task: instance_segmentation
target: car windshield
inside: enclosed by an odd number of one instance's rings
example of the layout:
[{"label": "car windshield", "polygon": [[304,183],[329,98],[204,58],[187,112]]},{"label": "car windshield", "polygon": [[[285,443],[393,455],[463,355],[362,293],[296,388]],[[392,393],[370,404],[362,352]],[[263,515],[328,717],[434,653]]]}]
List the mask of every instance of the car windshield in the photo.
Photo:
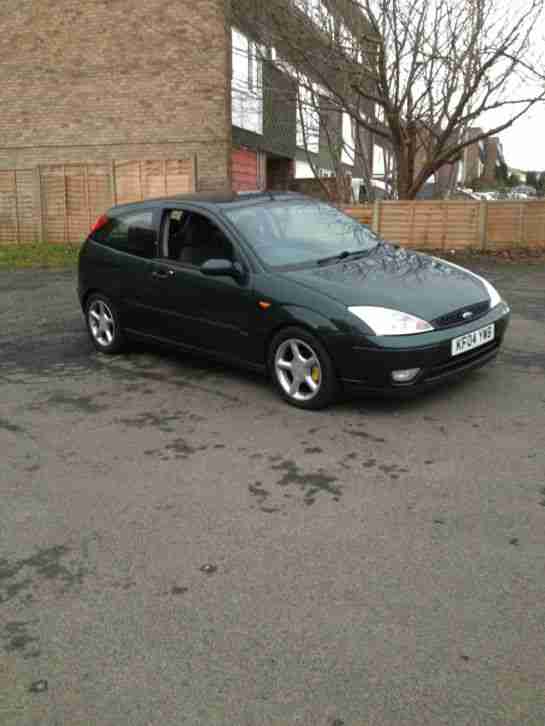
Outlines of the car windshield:
[{"label": "car windshield", "polygon": [[320,264],[366,253],[375,248],[380,240],[366,227],[328,204],[304,200],[280,201],[228,209],[225,214],[237,226],[256,253],[270,267],[288,267],[311,264]]}]

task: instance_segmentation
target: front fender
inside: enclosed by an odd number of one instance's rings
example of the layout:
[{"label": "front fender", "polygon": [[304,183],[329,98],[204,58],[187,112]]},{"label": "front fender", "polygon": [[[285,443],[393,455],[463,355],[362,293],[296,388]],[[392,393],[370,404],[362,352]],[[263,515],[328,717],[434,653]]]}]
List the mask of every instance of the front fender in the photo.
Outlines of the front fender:
[{"label": "front fender", "polygon": [[301,325],[310,329],[318,335],[326,335],[337,334],[345,332],[346,323],[344,321],[331,319],[309,308],[295,305],[285,305],[283,309],[287,323],[295,325]]}]

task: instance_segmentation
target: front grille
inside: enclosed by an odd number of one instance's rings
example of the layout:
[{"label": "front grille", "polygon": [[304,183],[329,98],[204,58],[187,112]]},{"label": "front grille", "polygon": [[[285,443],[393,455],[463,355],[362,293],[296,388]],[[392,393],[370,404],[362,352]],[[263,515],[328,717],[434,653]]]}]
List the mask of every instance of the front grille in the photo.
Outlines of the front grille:
[{"label": "front grille", "polygon": [[439,378],[450,373],[454,373],[459,369],[478,363],[480,359],[484,359],[496,353],[501,344],[501,339],[497,338],[489,343],[476,349],[467,352],[458,356],[450,358],[447,362],[433,367],[428,370],[425,377],[428,380]]},{"label": "front grille", "polygon": [[[442,329],[457,326],[462,324],[471,323],[484,315],[489,311],[490,305],[490,301],[486,301],[460,308],[452,312],[439,317],[432,321],[431,324],[437,329]],[[468,318],[463,318],[463,314],[469,311],[472,315]]]}]

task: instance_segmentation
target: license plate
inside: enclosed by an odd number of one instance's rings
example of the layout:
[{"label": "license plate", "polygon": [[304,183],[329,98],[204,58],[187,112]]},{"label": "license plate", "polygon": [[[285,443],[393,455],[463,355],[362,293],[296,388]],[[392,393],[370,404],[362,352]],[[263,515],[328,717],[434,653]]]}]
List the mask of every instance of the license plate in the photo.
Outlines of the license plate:
[{"label": "license plate", "polygon": [[495,331],[494,323],[487,326],[456,338],[451,341],[451,353],[453,357],[483,345],[494,339]]}]

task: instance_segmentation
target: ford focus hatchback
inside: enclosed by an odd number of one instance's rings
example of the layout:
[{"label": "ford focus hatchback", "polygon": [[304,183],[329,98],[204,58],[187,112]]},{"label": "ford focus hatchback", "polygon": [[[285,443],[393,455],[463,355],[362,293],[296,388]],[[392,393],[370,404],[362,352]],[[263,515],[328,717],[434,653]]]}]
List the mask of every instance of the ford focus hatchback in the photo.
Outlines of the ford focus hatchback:
[{"label": "ford focus hatchback", "polygon": [[509,307],[489,282],[467,270],[434,257],[399,248],[380,239],[366,227],[330,205],[297,194],[265,193],[241,195],[188,195],[114,207],[98,219],[82,247],[79,259],[79,296],[92,342],[103,353],[119,353],[129,337],[165,343],[259,371],[270,376],[282,398],[296,406],[315,410],[331,403],[340,390],[386,393],[417,392],[490,362],[498,353],[509,321]]}]

